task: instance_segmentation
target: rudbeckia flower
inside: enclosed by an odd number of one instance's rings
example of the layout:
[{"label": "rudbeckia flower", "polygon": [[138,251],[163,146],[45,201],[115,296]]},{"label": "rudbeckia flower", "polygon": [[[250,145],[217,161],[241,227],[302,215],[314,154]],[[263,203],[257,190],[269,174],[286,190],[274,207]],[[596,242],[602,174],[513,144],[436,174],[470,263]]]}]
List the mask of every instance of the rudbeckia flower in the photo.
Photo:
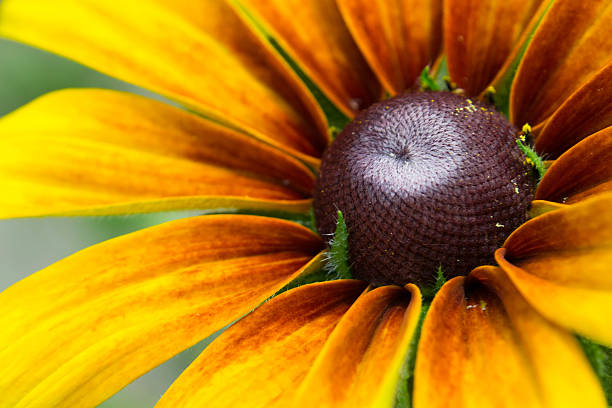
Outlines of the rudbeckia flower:
[{"label": "rudbeckia flower", "polygon": [[444,407],[606,407],[601,358],[589,360],[583,350],[601,357],[612,344],[612,64],[612,3],[606,0],[446,1],[275,0],[185,1],[3,0],[0,9],[0,35],[57,53],[161,95],[180,107],[126,93],[91,89],[62,90],[43,96],[0,120],[0,213],[2,217],[101,215],[195,209],[203,214],[152,227],[87,248],[28,277],[0,294],[0,407],[92,407],[179,352],[231,324],[174,383],[158,402],[159,407],[385,406]]}]

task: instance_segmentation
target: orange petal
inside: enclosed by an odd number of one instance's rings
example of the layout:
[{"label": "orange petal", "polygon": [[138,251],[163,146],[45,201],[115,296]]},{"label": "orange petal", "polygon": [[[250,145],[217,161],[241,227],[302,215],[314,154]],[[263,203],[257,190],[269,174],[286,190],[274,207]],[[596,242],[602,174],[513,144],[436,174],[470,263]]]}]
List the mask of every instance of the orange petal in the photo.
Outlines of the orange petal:
[{"label": "orange petal", "polygon": [[403,364],[409,351],[409,346],[420,315],[421,297],[418,288],[413,285],[407,285],[405,289],[395,286],[380,287],[360,297],[338,324],[330,336],[298,391],[295,401],[303,406],[322,407],[364,407],[393,406],[397,386]]},{"label": "orange petal", "polygon": [[321,240],[307,229],[289,222],[263,217],[225,215],[196,217],[171,222],[120,237],[86,249],[51,266],[14,285],[0,295],[0,390],[3,406],[47,406],[94,407],[137,377],[251,310],[297,276],[321,247]]},{"label": "orange petal", "polygon": [[513,407],[547,408],[598,407],[603,408],[607,406],[599,383],[575,338],[569,333],[548,322],[529,306],[499,269],[495,267],[482,267],[473,271],[470,278],[458,277],[447,282],[437,294],[425,319],[419,344],[415,369],[414,408],[448,407],[451,400],[453,407]]},{"label": "orange petal", "polygon": [[378,84],[366,62],[360,53],[344,23],[334,0],[313,0],[309,1],[287,0],[231,0],[232,4],[243,13],[247,13],[261,25],[319,87],[337,107],[351,117],[357,110],[368,106],[378,98],[380,92]]},{"label": "orange petal", "polygon": [[274,407],[287,404],[295,392],[297,386],[303,379],[329,335],[342,316],[365,288],[365,282],[353,280],[340,280],[306,285],[281,294],[263,305],[230,328],[211,344],[193,364],[185,371],[162,398],[156,407],[235,407],[239,406],[260,407]]},{"label": "orange petal", "polygon": [[562,326],[605,344],[612,345],[612,277],[610,270],[612,258],[612,193],[607,193],[541,216],[531,220],[519,227],[507,240],[504,247],[496,252],[496,260],[526,299],[543,315]]},{"label": "orange petal", "polygon": [[535,14],[542,0],[490,0],[486,1],[470,0],[447,0],[444,4],[444,45],[451,79],[470,94],[475,95],[479,94],[493,79],[511,53],[525,28]]},{"label": "orange petal", "polygon": [[162,103],[129,94],[104,90],[65,90],[46,95],[0,120],[0,184],[3,192],[0,201],[0,217],[28,216],[46,214],[110,214],[125,211],[148,211],[193,208],[241,208],[289,210],[298,202],[302,208],[314,184],[312,173],[296,160],[256,140]]},{"label": "orange petal", "polygon": [[536,150],[541,153],[545,153],[556,157],[586,137],[596,132],[612,125],[612,84],[612,62],[595,75],[585,84],[577,90],[558,108],[539,133],[536,140]]},{"label": "orange petal", "polygon": [[441,0],[428,0],[424,1],[410,0],[336,0],[345,22],[363,54],[380,81],[391,94],[398,94],[411,87],[425,66],[434,62],[441,48],[441,29],[440,24],[442,7]]},{"label": "orange petal", "polygon": [[296,85],[295,75],[277,61],[277,57],[265,49],[258,40],[223,1],[184,0],[179,2],[164,0],[127,1],[119,7],[114,2],[71,0],[4,0],[1,6],[0,35],[33,45],[78,61],[108,74],[165,95],[219,121],[239,127],[270,143],[284,147],[297,154],[318,155],[324,147],[327,139],[319,127],[313,125],[303,101],[303,88]]},{"label": "orange petal", "polygon": [[512,122],[518,125],[528,123],[534,126],[548,118],[575,90],[579,88],[594,74],[609,62],[612,51],[612,37],[609,30],[612,25],[612,3],[607,0],[592,0],[587,2],[573,1],[555,1],[539,27],[520,64],[512,89],[510,115]]},{"label": "orange petal", "polygon": [[538,186],[536,193],[536,199],[556,201],[566,203],[572,203],[605,191],[612,190],[612,126],[594,134],[583,140],[559,157],[548,170]]}]

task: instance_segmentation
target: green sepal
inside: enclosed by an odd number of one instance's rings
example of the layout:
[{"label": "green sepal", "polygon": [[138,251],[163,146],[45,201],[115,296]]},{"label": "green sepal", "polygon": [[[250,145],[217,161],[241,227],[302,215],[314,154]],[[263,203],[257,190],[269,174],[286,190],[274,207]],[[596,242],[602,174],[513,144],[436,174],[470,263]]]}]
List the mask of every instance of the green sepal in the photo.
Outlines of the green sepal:
[{"label": "green sepal", "polygon": [[448,68],[447,60],[445,56],[442,56],[439,64],[433,76],[435,81],[437,85],[441,91],[452,91],[455,87],[450,78],[450,74]]},{"label": "green sepal", "polygon": [[448,67],[446,57],[443,56],[440,61],[436,69],[434,70],[428,65],[422,70],[419,79],[420,91],[450,91],[454,90],[456,86],[452,82],[449,75]]},{"label": "green sepal", "polygon": [[326,265],[326,269],[329,276],[328,279],[353,279],[348,259],[348,230],[342,212],[338,210],[337,215],[336,229],[329,244],[328,258],[328,262]]},{"label": "green sepal", "polygon": [[436,82],[434,77],[430,73],[430,66],[427,64],[421,72],[419,77],[420,89],[423,91],[440,91],[440,87]]},{"label": "green sepal", "polygon": [[342,130],[342,128],[339,128],[335,126],[329,126],[328,128],[328,132],[331,140],[333,141]]},{"label": "green sepal", "polygon": [[[348,232],[342,212],[338,211],[338,217],[336,230],[329,244],[330,247],[321,262],[317,262],[312,264],[298,276],[272,296],[270,298],[284,292],[306,284],[341,279],[352,279],[348,259]],[[300,219],[284,218],[312,228],[316,232],[314,225],[314,212],[312,208],[308,215]]]},{"label": "green sepal", "polygon": [[400,372],[400,374],[396,391],[394,408],[412,408],[412,397],[414,386],[414,374],[418,345],[420,338],[422,326],[426,315],[431,304],[425,302],[422,306],[418,322],[409,347],[409,352]]},{"label": "green sepal", "polygon": [[589,361],[600,381],[606,397],[608,405],[612,407],[612,349],[595,343],[587,338],[577,336],[578,339]]},{"label": "green sepal", "polygon": [[396,390],[395,403],[394,408],[412,408],[412,398],[414,387],[414,373],[419,341],[424,320],[431,305],[431,302],[436,294],[447,281],[442,270],[442,266],[439,266],[436,275],[436,281],[433,287],[424,287],[420,288],[423,299],[423,302],[418,322],[409,347],[409,352],[400,372],[398,383]]},{"label": "green sepal", "polygon": [[317,229],[316,228],[316,222],[314,212],[314,208],[315,207],[311,206],[308,213],[308,221],[302,224],[312,230],[313,232],[318,233]]},{"label": "green sepal", "polygon": [[542,179],[545,174],[547,169],[542,159],[532,147],[527,144],[527,140],[531,138],[531,127],[527,124],[525,124],[522,129],[522,132],[516,140],[517,145],[521,151],[526,157],[526,162],[535,169],[538,175],[538,181]]},{"label": "green sepal", "polygon": [[534,36],[544,17],[547,13],[555,0],[549,0],[545,10],[542,14],[525,40],[520,46],[518,53],[508,66],[503,74],[498,81],[491,86],[486,92],[487,99],[494,104],[497,110],[509,118],[510,100],[510,96],[512,85],[520,64],[526,51]]},{"label": "green sepal", "polygon": [[425,300],[430,301],[433,299],[436,294],[446,282],[447,280],[445,277],[441,266],[439,266],[436,273],[436,280],[433,287],[425,287],[421,288],[422,293]]}]

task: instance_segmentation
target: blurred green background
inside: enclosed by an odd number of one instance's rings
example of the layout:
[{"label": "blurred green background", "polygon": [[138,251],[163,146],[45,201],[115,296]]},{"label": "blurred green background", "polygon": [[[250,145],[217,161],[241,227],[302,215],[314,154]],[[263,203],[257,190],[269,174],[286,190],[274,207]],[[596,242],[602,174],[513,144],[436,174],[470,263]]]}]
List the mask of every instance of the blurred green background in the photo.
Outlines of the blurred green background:
[{"label": "blurred green background", "polygon": [[[81,249],[101,241],[142,228],[189,215],[184,212],[114,217],[89,217],[0,220],[0,291],[34,272]],[[0,117],[45,93],[57,89],[73,87],[98,87],[124,90],[152,96],[145,91],[95,72],[71,61],[13,42],[0,39]],[[100,406],[106,408],[129,408],[152,407],[167,388],[180,373],[201,351],[211,341],[207,339],[137,380]]]}]

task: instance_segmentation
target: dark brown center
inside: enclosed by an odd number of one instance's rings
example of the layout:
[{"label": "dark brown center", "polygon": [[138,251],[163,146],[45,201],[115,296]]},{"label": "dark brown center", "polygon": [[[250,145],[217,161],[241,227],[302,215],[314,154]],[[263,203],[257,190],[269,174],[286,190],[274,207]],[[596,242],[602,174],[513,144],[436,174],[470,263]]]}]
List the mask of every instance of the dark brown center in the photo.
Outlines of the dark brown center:
[{"label": "dark brown center", "polygon": [[493,263],[493,254],[511,232],[527,219],[527,213],[535,187],[534,180],[515,141],[518,132],[505,118],[491,107],[455,94],[445,92],[405,94],[374,105],[362,112],[342,131],[324,154],[314,198],[315,217],[318,230],[323,237],[328,237],[335,232],[338,209],[343,212],[348,230],[349,262],[354,276],[376,285],[416,283],[423,285],[431,285],[440,266],[446,278],[467,274],[473,267]]}]

